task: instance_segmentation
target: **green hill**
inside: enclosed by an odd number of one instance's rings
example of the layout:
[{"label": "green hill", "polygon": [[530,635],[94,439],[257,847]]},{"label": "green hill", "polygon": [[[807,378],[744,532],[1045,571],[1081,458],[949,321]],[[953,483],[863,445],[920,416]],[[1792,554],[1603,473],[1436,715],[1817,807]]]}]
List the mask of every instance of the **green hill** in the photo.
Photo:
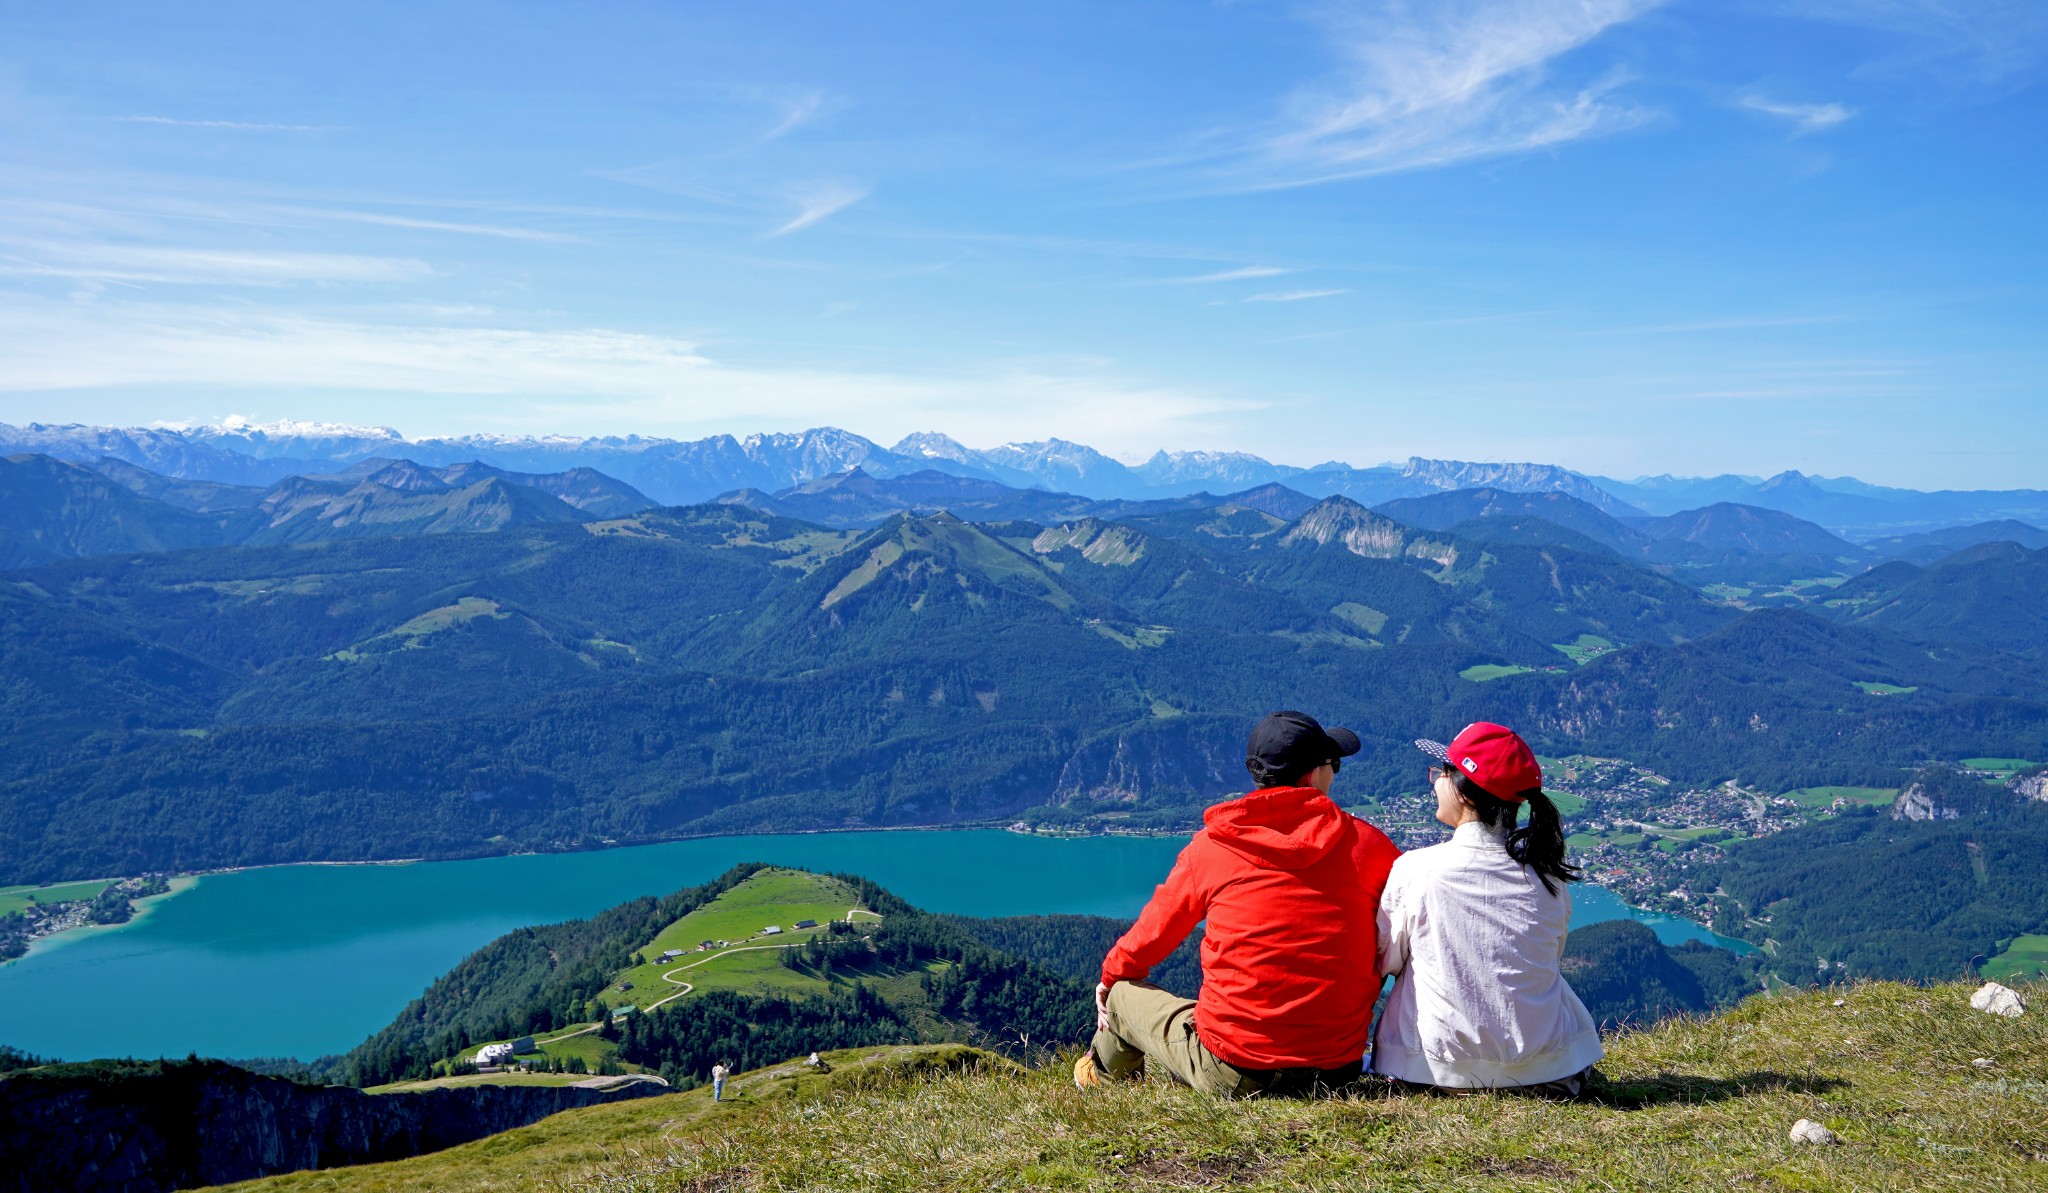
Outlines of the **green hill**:
[{"label": "green hill", "polygon": [[[1612,1036],[1588,1101],[1570,1106],[1487,1094],[1449,1098],[1398,1096],[1377,1087],[1334,1101],[1221,1102],[1162,1082],[1077,1093],[1062,1062],[1030,1070],[965,1048],[862,1048],[828,1054],[829,1074],[782,1062],[740,1076],[728,1103],[713,1106],[707,1090],[571,1111],[489,1139],[400,1162],[271,1178],[235,1188],[365,1193],[578,1187],[626,1190],[1247,1188],[1252,1189],[1640,1189],[1663,1190],[2038,1188],[2048,1171],[2048,1138],[2037,1092],[2048,1080],[2048,987],[2022,987],[2035,1007],[2016,1020],[1971,1011],[1968,986],[1866,985],[1811,994],[1753,999],[1734,1010]],[[1802,1117],[1822,1123],[1838,1136],[1837,1145],[1794,1145],[1786,1133]]]},{"label": "green hill", "polygon": [[1075,1039],[1090,1023],[1088,983],[985,944],[960,921],[923,913],[866,880],[747,864],[710,883],[660,899],[638,899],[585,920],[513,931],[467,957],[365,1044],[325,1066],[328,1075],[363,1086],[406,1090],[467,1074],[484,1045],[534,1039],[530,1060],[549,1070],[657,1073],[675,1085],[699,1083],[719,1060],[775,1059],[796,1050],[936,1041],[974,1042],[1029,1054],[1028,1040]]}]

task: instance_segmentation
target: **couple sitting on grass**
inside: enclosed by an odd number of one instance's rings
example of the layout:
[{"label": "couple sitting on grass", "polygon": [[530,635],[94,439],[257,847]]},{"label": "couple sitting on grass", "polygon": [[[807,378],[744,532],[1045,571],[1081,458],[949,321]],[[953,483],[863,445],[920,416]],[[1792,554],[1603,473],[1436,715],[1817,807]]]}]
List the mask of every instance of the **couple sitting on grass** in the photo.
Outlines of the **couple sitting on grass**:
[{"label": "couple sitting on grass", "polygon": [[[1084,1089],[1151,1071],[1223,1097],[1300,1096],[1336,1091],[1360,1079],[1371,1034],[1370,1070],[1404,1088],[1517,1090],[1573,1098],[1603,1051],[1594,1021],[1559,972],[1577,869],[1566,862],[1561,819],[1542,789],[1540,768],[1529,746],[1509,728],[1484,722],[1468,726],[1447,745],[1422,740],[1439,820],[1454,830],[1449,841],[1403,855],[1378,828],[1340,809],[1327,795],[1343,759],[1360,750],[1358,735],[1291,710],[1266,716],[1252,732],[1246,761],[1259,789],[1213,807],[1135,924],[1109,951],[1096,992],[1098,1032],[1075,1065],[1075,1082]],[[1201,998],[1187,1001],[1144,980],[1203,920]],[[1386,976],[1397,979],[1374,1034],[1370,1022]]]}]

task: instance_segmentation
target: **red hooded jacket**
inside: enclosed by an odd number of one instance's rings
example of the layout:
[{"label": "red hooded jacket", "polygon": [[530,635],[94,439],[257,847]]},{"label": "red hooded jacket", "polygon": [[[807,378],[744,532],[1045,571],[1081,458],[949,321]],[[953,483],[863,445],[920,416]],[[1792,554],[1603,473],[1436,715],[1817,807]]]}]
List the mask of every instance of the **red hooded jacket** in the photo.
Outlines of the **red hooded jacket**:
[{"label": "red hooded jacket", "polygon": [[1109,952],[1102,970],[1103,983],[1142,980],[1206,918],[1208,927],[1201,947],[1203,983],[1194,1018],[1200,1040],[1215,1056],[1241,1069],[1338,1068],[1361,1060],[1367,1049],[1371,1009],[1378,993],[1376,912],[1390,867],[1400,852],[1380,830],[1340,809],[1315,787],[1267,787],[1207,809],[1204,829],[1193,837],[1138,919]]}]

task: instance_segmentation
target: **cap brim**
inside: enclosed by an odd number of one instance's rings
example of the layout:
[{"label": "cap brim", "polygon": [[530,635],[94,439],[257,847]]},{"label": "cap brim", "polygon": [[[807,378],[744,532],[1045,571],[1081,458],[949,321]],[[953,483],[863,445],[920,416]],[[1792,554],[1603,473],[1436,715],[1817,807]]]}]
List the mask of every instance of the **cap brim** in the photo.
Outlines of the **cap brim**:
[{"label": "cap brim", "polygon": [[1450,762],[1447,746],[1442,743],[1427,739],[1415,739],[1414,743],[1419,750],[1441,762],[1448,764]]},{"label": "cap brim", "polygon": [[1358,753],[1362,747],[1362,742],[1356,733],[1346,728],[1334,727],[1325,730],[1326,735],[1336,747],[1338,757],[1348,757]]}]

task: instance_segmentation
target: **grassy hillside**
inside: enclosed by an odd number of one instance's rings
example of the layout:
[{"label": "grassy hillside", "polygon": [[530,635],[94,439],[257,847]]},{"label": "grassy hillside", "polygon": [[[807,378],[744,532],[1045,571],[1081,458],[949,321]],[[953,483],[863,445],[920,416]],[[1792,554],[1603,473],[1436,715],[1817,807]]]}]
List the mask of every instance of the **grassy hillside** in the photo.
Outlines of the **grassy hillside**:
[{"label": "grassy hillside", "polygon": [[1066,1039],[1090,1021],[1085,982],[986,945],[959,922],[921,912],[870,882],[749,863],[701,887],[621,905],[590,919],[509,932],[463,960],[383,1030],[328,1068],[327,1075],[382,1090],[409,1089],[466,1072],[482,1045],[533,1038],[539,1054],[526,1062],[577,1073],[653,1072],[680,1086],[705,1080],[716,1061],[763,1063],[801,1044],[803,1049],[924,1042],[971,1042],[1030,1051],[1026,1040]]},{"label": "grassy hillside", "polygon": [[[885,917],[862,906],[862,893],[841,879],[802,871],[768,868],[748,871],[710,898],[644,939],[636,939],[619,953],[625,961],[601,979],[603,990],[580,1011],[592,1021],[560,1024],[552,1031],[502,1032],[494,1039],[475,1038],[435,1063],[433,1078],[374,1086],[382,1092],[429,1088],[449,1083],[444,1073],[457,1059],[474,1056],[480,1047],[533,1035],[541,1057],[567,1065],[573,1059],[583,1063],[568,1074],[487,1073],[462,1075],[455,1081],[518,1085],[536,1080],[570,1082],[610,1064],[624,1071],[640,1071],[640,1066],[618,1060],[617,1036],[600,1036],[596,1017],[629,1008],[637,1012],[656,1011],[715,990],[786,998],[828,995],[849,985],[852,979],[787,964],[787,953],[828,935],[834,921],[872,926]],[[702,889],[678,905],[690,906],[702,898]],[[795,924],[815,920],[817,927],[799,930]],[[670,949],[683,950],[681,957],[663,959]],[[715,947],[699,951],[708,939]]]},{"label": "grassy hillside", "polygon": [[[816,938],[831,921],[847,919],[860,905],[858,892],[832,877],[791,870],[768,870],[757,874],[670,925],[634,954],[639,964],[617,975],[620,981],[632,983],[631,991],[609,991],[603,998],[612,1008],[629,1004],[641,1009],[678,993],[685,981],[696,991],[732,989],[755,993],[823,992],[830,983],[782,964],[781,950]],[[698,946],[704,941],[730,941],[730,945],[698,954]],[[661,955],[669,949],[683,949],[684,957],[664,962]],[[796,923],[814,920],[820,927],[799,931]],[[880,918],[871,913],[855,917],[866,924]],[[779,927],[780,933],[763,935],[764,928]]]},{"label": "grassy hillside", "polygon": [[[2033,1007],[2022,1019],[2000,1019],[1968,1008],[1969,987],[1869,984],[1844,991],[1759,999],[1714,1017],[1673,1019],[1649,1031],[1613,1036],[1591,1101],[1568,1106],[1500,1096],[1402,1097],[1375,1090],[1333,1102],[1223,1103],[1162,1083],[1079,1094],[1061,1064],[1030,1071],[960,1047],[852,1050],[832,1055],[834,1073],[816,1077],[788,1064],[742,1077],[736,1100],[714,1107],[706,1090],[566,1113],[491,1139],[404,1162],[282,1177],[237,1188],[345,1191],[594,1188],[610,1190],[1000,1188],[1120,1189],[1213,1187],[1353,1190],[1361,1188],[1806,1189],[2038,1188],[2048,1176],[2048,1128],[2039,1112],[2048,1071],[2048,985],[2023,988]],[[1800,1117],[1822,1122],[1840,1137],[1837,1146],[1792,1145],[1786,1132]]]}]

